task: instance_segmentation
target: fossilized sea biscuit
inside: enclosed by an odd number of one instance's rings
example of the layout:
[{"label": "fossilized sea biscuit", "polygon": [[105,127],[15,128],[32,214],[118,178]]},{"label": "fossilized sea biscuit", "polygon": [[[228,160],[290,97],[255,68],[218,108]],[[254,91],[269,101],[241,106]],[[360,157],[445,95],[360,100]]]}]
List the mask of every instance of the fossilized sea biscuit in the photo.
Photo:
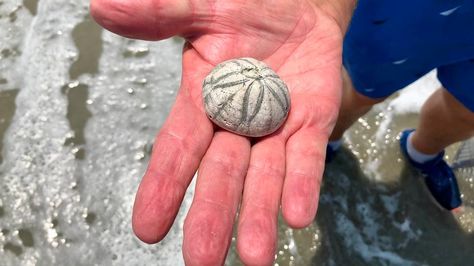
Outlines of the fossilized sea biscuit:
[{"label": "fossilized sea biscuit", "polygon": [[229,131],[242,135],[253,137],[261,137],[272,133],[278,129],[284,122],[288,114],[290,107],[290,101],[289,92],[287,86],[273,70],[262,62],[252,58],[241,58],[226,61],[216,66],[205,79],[203,85],[203,97],[205,110],[209,118],[217,125]]}]

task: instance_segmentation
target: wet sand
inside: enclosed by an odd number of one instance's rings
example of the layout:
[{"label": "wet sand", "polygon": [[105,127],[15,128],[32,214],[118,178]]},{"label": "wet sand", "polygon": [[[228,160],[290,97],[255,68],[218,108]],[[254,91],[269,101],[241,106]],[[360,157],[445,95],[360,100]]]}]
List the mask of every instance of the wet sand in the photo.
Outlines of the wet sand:
[{"label": "wet sand", "polygon": [[11,121],[13,115],[15,111],[15,99],[18,92],[17,89],[10,90],[0,91],[0,165],[3,160],[1,153],[3,146],[3,138],[6,131]]}]

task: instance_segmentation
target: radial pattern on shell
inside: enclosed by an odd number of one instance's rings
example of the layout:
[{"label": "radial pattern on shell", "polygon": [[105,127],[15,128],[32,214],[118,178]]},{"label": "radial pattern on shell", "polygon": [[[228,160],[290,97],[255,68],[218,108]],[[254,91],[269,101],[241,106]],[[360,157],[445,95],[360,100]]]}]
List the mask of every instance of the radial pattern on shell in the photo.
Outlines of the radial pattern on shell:
[{"label": "radial pattern on shell", "polygon": [[205,109],[209,118],[216,124],[225,129],[238,134],[254,137],[259,137],[270,134],[277,130],[284,122],[288,114],[290,107],[290,99],[288,89],[286,85],[272,69],[262,62],[252,58],[241,58],[226,61],[216,66],[205,79],[203,85],[203,97]]}]

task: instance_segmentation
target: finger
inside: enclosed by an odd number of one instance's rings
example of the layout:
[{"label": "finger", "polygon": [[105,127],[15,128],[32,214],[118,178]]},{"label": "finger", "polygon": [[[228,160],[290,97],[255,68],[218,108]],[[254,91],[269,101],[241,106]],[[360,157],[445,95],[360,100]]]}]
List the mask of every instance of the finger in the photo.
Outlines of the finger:
[{"label": "finger", "polygon": [[279,209],[281,193],[285,171],[285,140],[278,135],[274,135],[259,142],[252,147],[250,162],[246,178],[241,208],[239,216],[237,247],[239,255],[245,265],[268,265],[272,264],[276,250],[278,213]]},{"label": "finger", "polygon": [[191,97],[186,90],[181,89],[176,102],[166,122],[156,139],[148,168],[140,184],[135,200],[132,223],[135,234],[143,241],[149,243],[155,243],[159,241],[165,236],[172,224],[178,211],[187,187],[195,172],[212,138],[213,130],[212,125],[202,111],[192,104]]},{"label": "finger", "polygon": [[203,160],[200,168],[193,202],[184,224],[183,253],[186,265],[219,265],[223,264],[231,241],[234,219],[240,201],[245,174],[247,170],[250,154],[250,144],[248,139],[228,132],[217,132]]},{"label": "finger", "polygon": [[193,22],[193,8],[190,0],[143,0],[139,1],[129,0],[91,0],[90,5],[91,13],[95,20],[105,28],[113,32],[126,37],[150,40],[164,39],[176,35],[181,35],[190,29]]},{"label": "finger", "polygon": [[313,220],[315,216],[318,204],[322,173],[324,169],[325,154],[325,150],[327,143],[327,134],[323,134],[314,127],[308,127],[298,130],[288,141],[286,147],[286,173],[282,195],[282,212],[283,216],[289,225],[294,228],[301,228],[309,225]]}]

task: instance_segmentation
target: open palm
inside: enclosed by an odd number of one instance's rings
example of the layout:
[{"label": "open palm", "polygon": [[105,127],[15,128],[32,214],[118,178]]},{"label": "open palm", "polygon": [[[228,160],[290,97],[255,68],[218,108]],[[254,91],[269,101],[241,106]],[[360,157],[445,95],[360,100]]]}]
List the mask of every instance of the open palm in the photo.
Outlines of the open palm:
[{"label": "open palm", "polygon": [[[193,203],[185,221],[183,251],[186,263],[193,265],[211,265],[223,263],[231,240],[234,219],[240,204],[237,245],[241,259],[247,264],[270,264],[273,260],[276,247],[278,211],[281,205],[284,218],[291,227],[300,228],[311,224],[316,212],[327,141],[336,120],[341,94],[340,72],[341,68],[342,30],[334,20],[309,0],[276,1],[212,0],[94,0],[91,4],[91,11],[97,21],[107,29],[127,37],[151,40],[157,40],[179,35],[187,39],[183,54],[183,71],[181,87],[169,117],[157,136],[149,166],[137,192],[133,216],[133,228],[139,238],[148,243],[156,243],[166,235],[174,220],[191,179],[199,167],[199,172]],[[292,106],[286,123],[276,132],[269,136],[253,140],[214,127],[205,114],[201,97],[202,81],[215,65],[226,60],[241,57],[252,57],[263,61],[273,68],[287,84],[290,91]]]}]

